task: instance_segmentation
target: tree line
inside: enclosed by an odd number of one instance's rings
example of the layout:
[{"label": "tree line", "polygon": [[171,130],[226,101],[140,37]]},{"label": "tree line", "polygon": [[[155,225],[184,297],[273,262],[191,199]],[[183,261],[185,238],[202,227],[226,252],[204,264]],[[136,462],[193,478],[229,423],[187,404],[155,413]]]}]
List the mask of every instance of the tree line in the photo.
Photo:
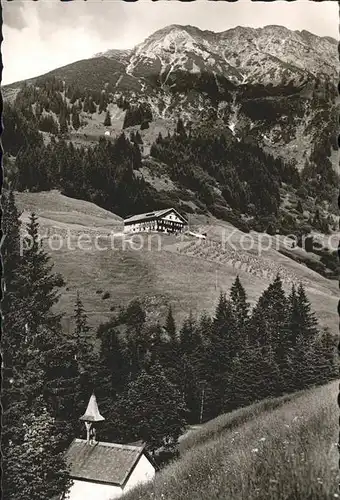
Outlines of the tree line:
[{"label": "tree line", "polygon": [[176,325],[171,307],[161,322],[151,324],[140,302],[134,299],[127,307],[119,309],[109,322],[101,325],[96,332],[91,332],[80,295],[76,296],[73,331],[66,333],[61,329],[61,316],[54,311],[64,284],[62,276],[54,273],[52,261],[41,244],[37,219],[33,213],[26,227],[27,240],[24,253],[20,252],[20,220],[13,193],[3,194],[3,218],[5,238],[2,249],[5,283],[2,310],[4,325],[2,341],[3,363],[3,489],[7,500],[46,499],[65,492],[69,484],[69,477],[64,458],[66,448],[75,436],[84,437],[84,431],[79,420],[94,389],[102,412],[106,419],[99,431],[101,440],[128,442],[144,439],[150,451],[155,453],[161,449],[170,456],[176,451],[176,442],[188,422],[206,421],[222,412],[230,411],[266,397],[276,396],[326,382],[336,376],[335,342],[328,330],[320,330],[303,287],[293,288],[287,297],[279,275],[261,295],[252,309],[240,280],[236,279],[228,295],[221,293],[215,312],[212,316],[203,312],[197,319],[191,313],[180,327]]},{"label": "tree line", "polygon": [[[134,301],[109,322],[99,328],[97,335],[100,340],[100,362],[108,372],[109,385],[102,389],[106,394],[111,393],[113,401],[118,394],[124,394],[124,386],[127,380],[135,380],[141,372],[150,365],[155,366],[177,389],[182,396],[187,409],[187,420],[191,423],[208,420],[223,412],[230,411],[267,397],[274,397],[328,381],[336,375],[334,338],[327,329],[320,330],[303,286],[293,287],[288,295],[284,292],[281,279],[278,275],[260,297],[252,310],[245,291],[238,277],[233,284],[229,294],[221,293],[214,315],[203,313],[196,319],[191,313],[180,327],[176,327],[171,307],[163,321],[151,326],[146,321],[143,309],[138,301]],[[117,421],[111,432],[119,428]]]},{"label": "tree line", "polygon": [[184,125],[183,120],[179,117],[175,133],[164,137],[160,134],[151,148],[151,155],[168,165],[170,175],[173,180],[198,193],[198,196],[207,206],[214,213],[218,207],[230,207],[233,211],[251,216],[265,216],[272,215],[277,216],[280,205],[280,186],[285,182],[297,187],[300,181],[298,172],[295,167],[271,156],[250,141],[238,141],[229,134],[215,130],[209,131],[208,124],[196,130]]},{"label": "tree line", "polygon": [[102,138],[97,145],[91,148],[77,148],[63,140],[56,141],[52,138],[50,144],[27,148],[18,153],[15,164],[17,172],[15,183],[18,190],[42,191],[57,188],[61,190],[63,194],[76,198],[91,201],[122,216],[143,211],[144,207],[151,210],[154,191],[143,179],[135,173],[141,166],[141,155],[138,142],[131,142],[122,133],[116,140],[112,141]]},{"label": "tree line", "polygon": [[[133,151],[128,152],[120,137],[116,148],[125,147],[125,156],[114,156],[114,148],[107,154],[102,151],[106,148],[96,146],[67,153],[62,150],[69,149],[67,134],[71,129],[78,130],[81,125],[81,113],[103,113],[103,126],[111,127],[111,119],[108,103],[113,102],[125,112],[123,129],[138,125],[142,131],[154,119],[149,104],[145,102],[133,105],[125,95],[114,96],[106,87],[101,90],[79,89],[75,84],[67,84],[55,78],[45,78],[36,80],[34,85],[24,85],[17,95],[13,106],[8,103],[4,105],[5,124],[3,142],[7,154],[15,157],[15,174],[10,172],[6,176],[10,178],[16,189],[37,191],[53,188],[63,189],[64,194],[92,201],[109,210],[114,210],[120,215],[129,215],[135,212],[179,204],[179,196],[173,193],[157,192],[140,176],[136,177],[131,171],[131,164],[135,170],[141,166],[140,139],[130,141]],[[164,137],[160,134],[151,146],[151,155],[167,165],[167,173],[183,193],[183,188],[194,193],[193,201],[198,206],[198,210],[209,211],[217,217],[228,221],[245,231],[252,229],[272,233],[290,233],[299,231],[300,221],[293,215],[281,209],[281,189],[285,184],[294,189],[298,200],[296,210],[302,216],[309,196],[317,203],[334,200],[338,177],[325,153],[330,156],[336,146],[326,133],[320,133],[314,143],[310,157],[300,173],[292,162],[286,162],[265,152],[250,137],[237,140],[223,123],[218,125],[215,119],[193,127],[179,117],[173,134]],[[115,175],[117,164],[124,171],[132,191],[125,194],[122,184],[116,190],[116,183],[121,184],[121,174]],[[248,98],[242,105],[246,112],[257,112],[260,104]],[[311,226],[326,233],[330,227],[326,219],[317,224],[311,216]],[[270,101],[267,105],[275,108],[280,116],[286,100]],[[49,133],[51,144],[45,145],[41,132]],[[303,105],[298,98],[294,98],[301,118]],[[65,182],[64,172],[59,173],[53,166],[60,163],[60,170],[68,169]],[[324,116],[320,111],[314,119],[316,127]],[[60,153],[63,163],[55,157]],[[151,206],[152,196],[157,206]],[[122,206],[126,198],[128,206]],[[330,126],[326,130],[331,133]]]}]

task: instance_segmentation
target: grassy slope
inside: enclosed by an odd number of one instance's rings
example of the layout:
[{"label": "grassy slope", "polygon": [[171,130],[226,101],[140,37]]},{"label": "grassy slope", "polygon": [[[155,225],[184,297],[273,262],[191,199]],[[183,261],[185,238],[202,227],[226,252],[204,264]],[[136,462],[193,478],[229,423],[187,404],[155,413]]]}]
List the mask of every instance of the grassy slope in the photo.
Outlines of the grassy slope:
[{"label": "grassy slope", "polygon": [[[153,235],[150,244],[145,240],[143,250],[133,249],[129,242],[124,245],[122,238],[118,236],[112,241],[106,236],[112,231],[121,232],[122,223],[120,218],[90,203],[65,197],[54,191],[49,193],[17,193],[17,202],[23,212],[22,219],[27,221],[28,211],[34,210],[39,216],[43,234],[48,230],[64,237],[70,232],[73,248],[76,236],[83,233],[99,237],[99,244],[108,246],[106,251],[73,249],[68,248],[65,240],[61,249],[51,252],[56,271],[61,272],[67,282],[67,287],[62,292],[59,308],[66,313],[65,324],[69,325],[67,318],[72,315],[77,289],[80,292],[92,326],[96,326],[111,316],[110,309],[137,297],[142,298],[151,315],[163,317],[168,305],[172,304],[177,320],[182,320],[189,310],[198,314],[204,309],[210,312],[214,309],[221,289],[227,292],[238,273],[245,286],[250,300],[254,302],[278,271],[288,276],[286,283],[288,292],[292,279],[304,280],[310,298],[321,322],[335,330],[337,322],[337,287],[335,282],[328,281],[312,271],[273,250],[266,252],[260,258],[252,252],[241,252],[239,248],[240,238],[245,235],[226,223],[202,216],[190,219],[191,228],[208,232],[209,242],[198,244],[196,240],[184,239],[164,235],[160,238],[161,250],[158,250],[158,235]],[[224,233],[226,238],[232,234],[231,242],[238,248],[237,252],[223,251],[220,242]],[[102,294],[107,291],[111,296],[103,301]]]},{"label": "grassy slope", "polygon": [[282,401],[268,401],[221,416],[205,425],[182,442],[182,457],[167,467],[157,475],[154,483],[137,489],[126,496],[126,500],[207,500],[270,500],[319,500],[336,498],[338,481],[337,422],[335,417],[337,410],[337,384],[333,382],[325,386],[309,390]]}]

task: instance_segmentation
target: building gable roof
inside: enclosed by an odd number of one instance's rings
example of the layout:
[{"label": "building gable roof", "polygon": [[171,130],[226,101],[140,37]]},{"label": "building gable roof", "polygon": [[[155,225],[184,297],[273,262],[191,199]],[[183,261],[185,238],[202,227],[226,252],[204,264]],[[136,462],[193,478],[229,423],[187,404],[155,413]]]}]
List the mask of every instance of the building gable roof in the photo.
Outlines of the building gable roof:
[{"label": "building gable roof", "polygon": [[176,209],[172,208],[167,208],[169,209],[163,209],[161,210],[134,215],[125,219],[124,218],[124,223],[127,224],[135,223],[150,220],[154,220],[166,215],[167,214],[171,212],[175,212],[175,213],[186,225],[187,221]]},{"label": "building gable roof", "polygon": [[74,439],[66,453],[66,460],[70,470],[70,475],[72,479],[76,479],[100,483],[116,485],[123,487],[139,460],[144,451],[145,445],[143,444],[137,446],[112,443],[98,442],[92,445],[81,439]]}]

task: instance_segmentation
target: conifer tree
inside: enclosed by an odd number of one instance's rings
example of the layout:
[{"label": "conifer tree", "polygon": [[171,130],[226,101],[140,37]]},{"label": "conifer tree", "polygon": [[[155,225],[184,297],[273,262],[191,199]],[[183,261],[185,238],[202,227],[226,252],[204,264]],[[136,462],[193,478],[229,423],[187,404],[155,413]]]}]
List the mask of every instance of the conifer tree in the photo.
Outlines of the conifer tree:
[{"label": "conifer tree", "polygon": [[[18,214],[11,200],[12,208],[8,212],[7,224],[10,219],[12,224],[6,244],[10,245],[5,252],[8,257],[10,246],[13,252],[12,257],[18,265],[15,269],[9,261],[8,270],[13,269],[9,274],[8,286],[10,307],[17,307],[16,314],[5,304],[5,316],[6,340],[3,344],[4,356],[3,414],[3,421],[6,427],[5,443],[7,447],[6,453],[10,454],[12,450],[18,452],[24,438],[22,431],[23,416],[31,414],[40,415],[36,412],[40,395],[59,428],[54,442],[63,450],[73,435],[79,416],[77,405],[79,373],[75,358],[74,342],[64,336],[60,326],[59,317],[52,312],[52,308],[58,299],[58,288],[62,282],[59,276],[53,275],[50,259],[40,244],[37,218],[32,214],[28,227],[28,235],[22,256],[17,256],[17,249],[19,233]],[[9,466],[6,473],[8,484],[14,485],[18,470],[15,464],[16,455],[13,460],[8,454]],[[20,490],[12,489],[13,498],[20,498]],[[46,498],[37,494],[31,498]],[[46,457],[46,471],[50,460]],[[48,489],[49,478],[44,486]]]},{"label": "conifer tree", "polygon": [[299,325],[300,334],[307,340],[308,339],[312,341],[315,339],[318,334],[318,323],[315,314],[311,309],[311,305],[306,295],[305,290],[302,284],[300,284],[297,291],[297,306],[300,314]]},{"label": "conifer tree", "polygon": [[148,350],[149,346],[149,332],[147,328],[145,328],[146,314],[139,300],[137,299],[130,302],[125,311],[121,315],[120,320],[121,324],[125,324],[127,326],[126,339],[126,356],[129,366],[129,379],[132,380],[139,372],[143,365],[144,357]]},{"label": "conifer tree", "polygon": [[101,112],[106,110],[107,104],[106,96],[104,91],[102,91],[100,95],[99,104],[99,114],[101,114]]},{"label": "conifer tree", "polygon": [[[97,398],[100,403],[103,415],[107,416],[111,415],[116,400],[118,396],[123,390],[129,379],[131,368],[130,361],[127,353],[124,349],[124,345],[119,336],[117,328],[117,321],[113,319],[105,324],[100,325],[97,331],[97,337],[100,341],[99,354],[99,359],[97,363],[95,390]],[[109,418],[108,417],[101,427],[101,435],[103,440],[112,441],[118,437],[113,428]]]},{"label": "conifer tree", "polygon": [[[98,329],[97,336],[100,341],[99,360],[99,372],[102,384],[98,378],[97,383],[98,391],[98,397],[108,395],[113,399],[122,390],[128,374],[128,369],[126,365],[128,361],[124,355],[122,342],[120,341],[115,322],[113,321],[101,325]],[[105,385],[105,389],[101,390],[101,389]],[[105,378],[105,384],[103,382]]]},{"label": "conifer tree", "polygon": [[252,313],[249,329],[251,341],[262,346],[270,345],[277,354],[284,343],[284,338],[286,331],[286,321],[287,301],[280,276],[278,274],[275,279],[263,293],[260,297]]},{"label": "conifer tree", "polygon": [[77,291],[77,294],[75,306],[75,335],[78,343],[82,337],[86,337],[89,331],[89,328],[87,320],[87,315],[86,315],[82,301],[81,302],[79,291]]},{"label": "conifer tree", "polygon": [[176,326],[175,321],[174,319],[171,304],[168,309],[167,317],[166,318],[165,329],[171,340],[171,341],[175,341],[177,340],[176,335]]},{"label": "conifer tree", "polygon": [[176,133],[180,136],[186,136],[186,134],[184,124],[182,118],[179,117],[176,126]]},{"label": "conifer tree", "polygon": [[2,324],[3,328],[1,341],[2,347],[2,418],[3,428],[2,441],[4,454],[8,442],[17,442],[20,436],[20,418],[26,407],[28,388],[34,385],[32,381],[27,383],[28,375],[24,379],[23,374],[27,369],[26,349],[25,342],[27,335],[27,321],[29,316],[30,306],[29,302],[22,292],[28,285],[23,269],[22,260],[20,253],[20,226],[19,213],[16,206],[13,193],[2,192],[3,218],[3,232],[4,238],[1,249],[2,257],[4,282],[3,291],[4,292],[1,303]]},{"label": "conifer tree", "polygon": [[262,375],[258,369],[261,349],[258,347],[249,348],[249,344],[243,346],[242,350],[232,359],[230,370],[225,378],[225,390],[223,394],[223,400],[220,404],[220,411],[231,411],[237,408],[246,406],[254,402],[258,397],[259,385],[263,382]]},{"label": "conifer tree", "polygon": [[145,356],[144,362],[144,366],[147,370],[151,366],[155,364],[160,364],[164,367],[165,343],[163,329],[158,321],[156,324],[148,328],[148,332],[147,336],[150,340],[149,352],[149,356]]},{"label": "conifer tree", "polygon": [[230,374],[231,364],[233,359],[237,353],[239,344],[237,334],[235,327],[235,321],[231,304],[227,299],[225,294],[221,293],[213,321],[210,339],[206,349],[206,364],[207,378],[210,388],[211,399],[206,402],[213,412],[210,416],[211,418],[221,412],[226,388],[226,384]]},{"label": "conifer tree", "polygon": [[179,339],[177,335],[177,330],[173,314],[171,304],[168,309],[167,315],[164,328],[166,337],[163,343],[163,352],[161,362],[165,374],[168,379],[178,387],[181,387],[181,375],[182,371],[181,354]]},{"label": "conifer tree", "polygon": [[144,369],[135,380],[130,382],[125,392],[118,399],[113,417],[113,425],[119,429],[119,433],[125,441],[133,441],[141,439],[147,443],[147,447],[152,453],[161,446],[172,443],[176,445],[177,441],[185,426],[186,409],[180,394],[173,384],[166,378],[160,365],[154,365],[148,373]]},{"label": "conifer tree", "polygon": [[180,373],[179,386],[184,400],[190,412],[188,419],[193,422],[198,420],[200,393],[199,385],[201,369],[201,339],[199,335],[197,325],[193,318],[191,311],[189,316],[184,322],[180,331],[179,338],[179,342],[180,360],[181,364],[179,372]]},{"label": "conifer tree", "polygon": [[132,151],[132,155],[133,169],[138,170],[141,166],[142,159],[141,152],[139,146],[137,142],[134,142]]},{"label": "conifer tree", "polygon": [[189,317],[185,320],[181,329],[179,339],[181,352],[183,356],[190,356],[194,352],[196,344],[196,326],[195,322],[193,318],[192,312],[191,311]]},{"label": "conifer tree", "polygon": [[294,371],[291,378],[294,390],[300,389],[311,385],[316,382],[315,376],[315,372],[318,362],[316,348],[318,333],[317,321],[314,313],[311,309],[311,305],[307,298],[303,285],[301,283],[296,291],[294,287],[290,296],[289,338],[290,342],[293,346],[291,356],[292,364]]},{"label": "conifer tree", "polygon": [[74,107],[72,114],[72,125],[75,130],[78,130],[80,127],[80,120],[78,111]]},{"label": "conifer tree", "polygon": [[64,456],[64,450],[60,448],[60,440],[53,419],[49,414],[41,399],[35,409],[23,418],[23,440],[19,443],[14,443],[8,448],[3,466],[3,487],[4,495],[7,500],[28,500],[26,499],[45,500],[49,498],[65,498],[66,493],[71,484]]},{"label": "conifer tree", "polygon": [[104,126],[109,127],[111,126],[111,116],[109,110],[107,110],[106,115],[104,121]]},{"label": "conifer tree", "polygon": [[97,109],[95,104],[91,96],[89,99],[89,113],[93,114],[94,112],[95,114]]},{"label": "conifer tree", "polygon": [[23,256],[23,263],[26,280],[26,286],[22,293],[29,299],[30,305],[30,312],[29,327],[33,332],[38,325],[48,325],[50,326],[58,324],[60,316],[52,312],[52,307],[59,299],[59,288],[64,285],[64,281],[60,274],[52,273],[53,265],[49,256],[43,247],[41,239],[39,235],[39,226],[36,214],[32,213],[29,221],[26,227],[27,233],[25,240]]},{"label": "conifer tree", "polygon": [[81,301],[79,292],[77,292],[74,315],[75,323],[75,329],[74,333],[75,339],[75,346],[76,352],[75,357],[78,367],[80,380],[79,381],[81,395],[84,402],[88,399],[93,390],[97,379],[98,359],[93,350],[93,347],[89,338],[90,329],[82,301]]},{"label": "conifer tree", "polygon": [[325,328],[315,342],[315,357],[316,361],[314,378],[316,384],[321,384],[326,383],[338,376],[339,370],[339,366],[338,359],[336,355],[336,340],[329,330],[330,329]]},{"label": "conifer tree", "polygon": [[273,353],[270,347],[252,346],[247,342],[232,361],[231,369],[229,375],[226,385],[226,391],[224,397],[224,402],[223,411],[230,411],[239,407],[249,405],[255,402],[268,397],[275,397],[281,394],[283,389],[283,382],[281,378],[281,374]]},{"label": "conifer tree", "polygon": [[2,338],[4,368],[9,370],[8,376],[10,376],[11,366],[15,365],[17,358],[20,363],[20,346],[26,334],[25,327],[27,320],[27,312],[29,308],[28,300],[22,295],[22,288],[28,286],[27,279],[24,273],[22,259],[20,253],[20,229],[21,225],[19,217],[20,215],[15,204],[13,192],[7,193],[2,192],[3,219],[3,240],[1,249],[4,281],[4,295],[1,304],[1,310],[5,327]]},{"label": "conifer tree", "polygon": [[250,307],[247,299],[245,290],[240,281],[239,276],[237,276],[231,288],[230,297],[231,305],[233,316],[235,323],[236,334],[238,335],[240,345],[246,341],[248,321],[249,319],[249,311]]},{"label": "conifer tree", "polygon": [[302,214],[303,212],[303,208],[301,200],[299,198],[297,205],[297,211]]},{"label": "conifer tree", "polygon": [[67,133],[68,131],[68,127],[66,115],[64,112],[62,112],[59,117],[59,130],[62,135]]},{"label": "conifer tree", "polygon": [[2,230],[4,237],[1,249],[2,257],[2,265],[4,266],[5,278],[9,283],[15,274],[15,270],[19,264],[20,258],[20,226],[21,226],[19,218],[20,214],[15,204],[15,200],[13,190],[8,193],[2,192],[2,202],[3,212],[2,223],[3,225]]},{"label": "conifer tree", "polygon": [[60,437],[64,446],[67,446],[75,435],[79,426],[79,413],[81,404],[83,403],[84,397],[81,392],[79,367],[75,357],[76,351],[74,342],[63,333],[59,325],[52,328],[44,326],[38,326],[31,342],[32,346],[30,356],[30,360],[40,372],[42,377],[43,387],[41,392],[47,408],[50,414],[55,418],[60,430]]},{"label": "conifer tree", "polygon": [[135,142],[140,145],[144,144],[143,143],[143,141],[139,131],[137,130],[135,134]]}]

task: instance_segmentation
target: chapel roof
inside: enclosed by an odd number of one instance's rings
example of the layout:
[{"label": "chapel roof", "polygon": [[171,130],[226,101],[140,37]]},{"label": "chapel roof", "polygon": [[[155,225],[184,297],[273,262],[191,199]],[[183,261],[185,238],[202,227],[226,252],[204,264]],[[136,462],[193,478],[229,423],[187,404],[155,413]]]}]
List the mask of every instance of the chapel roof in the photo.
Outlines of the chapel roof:
[{"label": "chapel roof", "polygon": [[70,470],[70,476],[74,479],[85,480],[93,482],[123,486],[126,482],[136,465],[145,448],[145,444],[137,445],[139,446],[102,442],[98,442],[92,445],[85,440],[81,439],[75,439],[71,444],[66,454],[66,460]]}]

